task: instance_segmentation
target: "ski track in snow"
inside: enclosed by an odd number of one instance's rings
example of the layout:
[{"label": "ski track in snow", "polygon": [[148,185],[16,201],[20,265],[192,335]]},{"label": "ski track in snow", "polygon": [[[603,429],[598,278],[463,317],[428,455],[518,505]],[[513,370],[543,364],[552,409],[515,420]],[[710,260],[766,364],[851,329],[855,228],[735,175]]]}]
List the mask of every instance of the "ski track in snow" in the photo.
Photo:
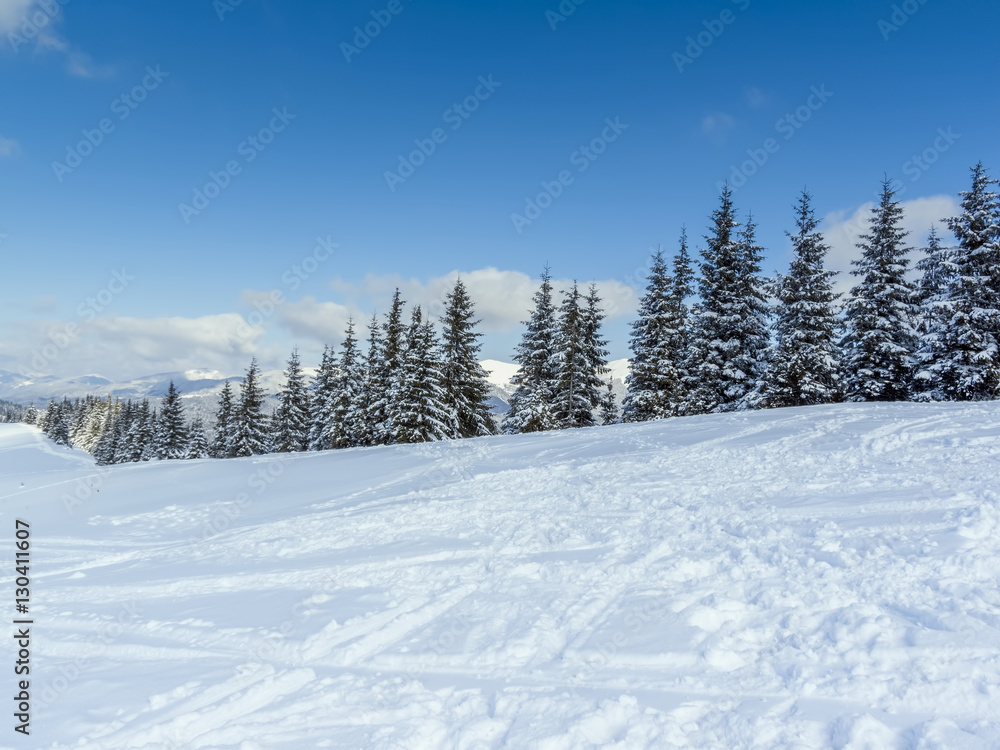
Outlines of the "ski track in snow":
[{"label": "ski track in snow", "polygon": [[[548,434],[223,461],[184,461],[99,468],[82,452],[55,447],[25,425],[0,425],[0,514],[8,531],[15,516],[32,522],[33,709],[31,742],[13,742],[5,729],[0,746],[50,748],[592,748],[998,748],[1000,740],[1000,404],[858,404],[721,415]],[[87,497],[69,511],[62,496],[78,492]]]}]

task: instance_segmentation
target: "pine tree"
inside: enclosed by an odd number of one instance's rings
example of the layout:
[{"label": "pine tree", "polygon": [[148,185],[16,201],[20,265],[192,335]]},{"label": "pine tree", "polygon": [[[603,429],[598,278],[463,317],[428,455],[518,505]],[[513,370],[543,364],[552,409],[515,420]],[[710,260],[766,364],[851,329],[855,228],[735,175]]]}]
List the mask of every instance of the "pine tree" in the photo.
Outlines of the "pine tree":
[{"label": "pine tree", "polygon": [[290,354],[285,375],[285,386],[279,394],[279,404],[272,418],[271,447],[273,452],[284,453],[305,451],[308,446],[310,426],[309,399],[297,349]]},{"label": "pine tree", "polygon": [[233,446],[234,456],[242,457],[262,454],[266,452],[267,444],[266,420],[262,410],[264,397],[258,381],[259,373],[256,358],[252,357],[243,382],[240,387],[240,399],[235,412],[235,426]]},{"label": "pine tree", "polygon": [[206,439],[203,422],[201,418],[195,418],[186,429],[186,433],[188,437],[184,458],[189,459],[198,459],[207,457],[209,454],[209,447]]},{"label": "pine tree", "polygon": [[114,408],[108,408],[105,412],[100,439],[94,449],[93,454],[98,465],[107,465],[115,463],[117,448],[116,414]]},{"label": "pine tree", "polygon": [[115,421],[114,434],[113,440],[115,447],[109,462],[115,464],[129,461],[130,446],[128,442],[131,428],[137,408],[129,399],[122,408]]},{"label": "pine tree", "polygon": [[605,426],[614,424],[619,421],[619,415],[615,395],[613,389],[613,378],[609,377],[606,383],[606,389],[601,404],[600,423]]},{"label": "pine tree", "polygon": [[147,461],[159,458],[159,452],[158,448],[159,442],[158,438],[159,432],[159,416],[156,408],[154,407],[149,409],[145,422],[146,428],[143,443],[143,449],[139,460]]},{"label": "pine tree", "polygon": [[592,364],[588,349],[586,314],[581,306],[581,296],[575,280],[571,288],[563,292],[564,298],[559,311],[559,328],[557,341],[556,374],[553,398],[553,414],[560,429],[594,426],[595,422],[593,410],[599,399],[594,397]]},{"label": "pine tree", "polygon": [[962,215],[948,219],[949,227],[960,243],[952,258],[953,269],[945,297],[938,306],[942,324],[921,377],[942,398],[962,401],[992,399],[1000,397],[1000,196],[989,188],[998,181],[990,177],[980,161],[972,169],[972,190],[962,192]]},{"label": "pine tree", "polygon": [[857,245],[862,251],[862,258],[853,262],[857,268],[851,272],[862,280],[852,289],[845,308],[847,331],[842,343],[844,360],[845,390],[848,399],[854,401],[896,401],[909,399],[916,342],[913,326],[914,310],[914,287],[906,278],[909,249],[904,242],[907,233],[900,227],[903,211],[898,201],[894,200],[895,193],[887,177],[883,182],[880,204],[872,209],[868,229]]},{"label": "pine tree", "polygon": [[166,396],[162,399],[158,423],[156,454],[159,459],[180,459],[185,457],[188,439],[186,432],[180,395],[172,381],[170,381]]},{"label": "pine tree", "polygon": [[337,373],[335,357],[335,353],[332,347],[324,346],[321,363],[315,375],[309,398],[309,413],[308,450],[314,451],[325,450],[331,447],[327,442],[324,436],[329,426],[331,419],[329,408],[336,387]]},{"label": "pine tree", "polygon": [[687,353],[687,310],[685,299],[690,295],[692,275],[688,253],[686,231],[682,230],[679,250],[674,260],[674,276],[669,275],[660,250],[654,255],[645,294],[640,302],[637,320],[633,322],[630,343],[633,354],[630,371],[626,379],[628,392],[623,402],[622,422],[638,422],[675,416],[682,412],[688,375],[685,365]]},{"label": "pine tree", "polygon": [[141,403],[135,408],[124,443],[123,459],[128,462],[137,462],[150,459],[155,436],[154,429],[154,419],[147,399],[143,399]]},{"label": "pine tree", "polygon": [[474,306],[460,277],[456,282],[452,292],[447,295],[445,313],[443,319],[443,376],[444,402],[454,415],[455,429],[452,437],[466,438],[496,434],[497,430],[488,406],[489,388],[486,372],[479,363],[478,356],[482,346],[477,340],[483,335],[474,330],[479,321],[474,320]]},{"label": "pine tree", "polygon": [[64,398],[61,404],[56,405],[53,411],[53,416],[48,433],[49,437],[58,445],[71,446],[70,431],[70,427],[72,419],[72,407],[67,399]]},{"label": "pine tree", "polygon": [[793,244],[793,257],[788,274],[780,277],[776,286],[778,306],[775,330],[777,343],[765,379],[763,391],[764,402],[767,407],[798,406],[836,402],[840,397],[839,353],[836,348],[837,322],[835,307],[837,296],[833,291],[832,280],[837,272],[824,270],[824,260],[829,248],[818,231],[809,193],[803,190],[796,208],[796,233],[786,232]]},{"label": "pine tree", "polygon": [[707,236],[699,282],[700,303],[695,310],[695,323],[689,354],[688,376],[689,394],[685,407],[686,413],[702,413],[747,408],[756,406],[768,341],[766,300],[759,275],[762,250],[756,243],[754,221],[749,218],[742,232],[738,233],[729,185],[723,191],[719,208],[712,215],[712,234]]},{"label": "pine tree", "polygon": [[364,385],[359,395],[358,401],[355,443],[360,446],[370,446],[377,445],[380,437],[379,424],[374,405],[383,397],[380,391],[383,372],[381,356],[382,348],[381,328],[377,317],[374,313],[367,329],[369,348],[362,365]]},{"label": "pine tree", "polygon": [[393,427],[391,442],[404,444],[443,440],[454,433],[454,420],[452,412],[444,402],[445,395],[442,372],[443,364],[436,335],[430,322],[422,323],[421,309],[417,307],[413,310],[403,359],[398,398],[393,400],[393,410],[390,414],[390,423]]},{"label": "pine tree", "polygon": [[216,415],[215,434],[208,454],[214,458],[228,458],[234,456],[234,443],[236,419],[236,413],[231,385],[228,379],[224,384],[220,394]]},{"label": "pine tree", "polygon": [[944,246],[935,226],[931,225],[927,246],[923,248],[923,255],[915,267],[921,274],[915,293],[917,312],[914,325],[918,339],[918,349],[916,355],[916,374],[914,378],[914,400],[927,401],[945,400],[946,396],[941,390],[932,368],[943,350],[943,337],[951,319],[950,290],[956,274],[956,267],[954,261],[955,249]]},{"label": "pine tree", "polygon": [[533,297],[535,307],[528,321],[524,322],[526,329],[513,357],[515,362],[521,366],[510,382],[516,387],[510,401],[509,409],[502,422],[501,430],[508,434],[533,432],[555,429],[557,425],[552,408],[553,390],[556,378],[556,341],[557,329],[556,312],[553,304],[550,269],[546,266],[543,271],[540,288]]},{"label": "pine tree", "polygon": [[324,442],[331,448],[345,448],[361,445],[365,431],[365,418],[362,401],[365,387],[364,374],[355,336],[353,320],[349,319],[337,371],[336,381],[327,410],[330,415],[330,421],[324,434]]},{"label": "pine tree", "polygon": [[35,425],[38,420],[38,410],[34,404],[30,404],[28,407],[24,417],[24,423],[30,425]]},{"label": "pine tree", "polygon": [[375,439],[377,444],[392,444],[397,431],[392,422],[393,415],[399,412],[398,403],[401,396],[401,387],[403,360],[405,355],[407,329],[403,321],[404,303],[398,288],[394,291],[390,309],[382,326],[381,345],[378,358],[379,368],[375,375],[375,382],[373,392],[374,399],[370,405]]}]

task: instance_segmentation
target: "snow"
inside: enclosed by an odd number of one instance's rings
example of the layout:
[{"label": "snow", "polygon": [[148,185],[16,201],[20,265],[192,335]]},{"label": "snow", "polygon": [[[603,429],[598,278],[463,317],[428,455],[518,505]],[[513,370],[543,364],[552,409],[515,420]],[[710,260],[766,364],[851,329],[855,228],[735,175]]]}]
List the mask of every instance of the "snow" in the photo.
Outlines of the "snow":
[{"label": "snow", "polygon": [[[44,748],[672,748],[991,748],[1000,740],[1000,403],[971,404],[850,404],[673,419],[662,422],[440,443],[226,460],[196,460],[98,467],[82,452],[56,447],[24,425],[0,425],[0,516],[11,540],[14,516],[29,520],[32,530],[32,738],[14,741],[5,728],[0,746]],[[6,638],[2,658],[11,665],[14,641]]]}]

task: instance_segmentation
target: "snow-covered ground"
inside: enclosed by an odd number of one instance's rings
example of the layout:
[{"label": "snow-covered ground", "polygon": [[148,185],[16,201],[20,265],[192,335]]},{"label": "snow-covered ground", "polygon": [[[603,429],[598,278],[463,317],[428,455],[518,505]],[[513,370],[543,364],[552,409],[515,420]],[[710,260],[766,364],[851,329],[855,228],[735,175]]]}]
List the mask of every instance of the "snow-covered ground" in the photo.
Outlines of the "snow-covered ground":
[{"label": "snow-covered ground", "polygon": [[[976,405],[847,405],[679,419],[658,423],[424,445],[220,461],[186,461],[96,469],[87,455],[54,447],[30,427],[0,424],[0,511],[6,551],[11,549],[15,515],[32,523],[32,737],[14,735],[9,701],[0,746],[23,748],[645,748],[997,748],[1000,740],[1000,403]],[[1,659],[12,665],[14,640],[4,638]],[[14,688],[11,667],[2,666],[4,693]],[[6,605],[13,606],[13,582],[5,573]]]}]

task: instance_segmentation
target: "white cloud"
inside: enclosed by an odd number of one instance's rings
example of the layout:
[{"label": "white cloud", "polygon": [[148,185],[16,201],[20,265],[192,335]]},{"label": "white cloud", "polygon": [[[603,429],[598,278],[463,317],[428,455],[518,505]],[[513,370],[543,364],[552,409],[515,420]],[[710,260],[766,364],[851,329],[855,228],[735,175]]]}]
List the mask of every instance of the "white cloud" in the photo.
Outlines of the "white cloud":
[{"label": "white cloud", "polygon": [[0,157],[10,156],[18,152],[20,148],[18,141],[6,138],[0,134]]},{"label": "white cloud", "polygon": [[156,318],[96,317],[90,320],[23,322],[3,324],[5,329],[16,331],[20,335],[10,337],[0,345],[0,368],[20,373],[68,376],[98,374],[113,378],[130,378],[154,373],[206,368],[229,372],[240,372],[245,368],[250,356],[258,351],[266,330],[262,325],[235,313],[228,313],[195,318],[173,317]]},{"label": "white cloud", "polygon": [[701,126],[702,133],[717,138],[722,138],[736,127],[735,119],[727,113],[714,113],[706,116],[702,119]]},{"label": "white cloud", "polygon": [[[860,234],[867,231],[869,218],[875,202],[867,202],[853,211],[847,210],[832,212],[824,217],[820,228],[831,248],[826,264],[829,269],[841,272],[836,281],[836,291],[847,292],[856,282],[856,278],[848,273],[852,268],[851,261],[859,258],[860,250],[856,247]],[[904,212],[902,226],[909,233],[906,239],[907,245],[917,248],[923,247],[930,227],[936,224],[942,237],[951,237],[943,223],[943,219],[959,214],[960,209],[957,199],[947,195],[938,195],[900,202]],[[915,253],[914,262],[920,255]]]},{"label": "white cloud", "polygon": [[[420,305],[435,318],[440,317],[444,309],[446,296],[453,288],[456,280],[460,275],[474,303],[477,317],[481,322],[480,330],[486,333],[511,331],[527,318],[533,306],[532,298],[540,283],[538,279],[521,272],[490,267],[466,272],[455,271],[423,281],[403,278],[397,275],[367,276],[359,285],[336,279],[330,285],[349,300],[353,309],[364,319],[371,316],[372,309],[361,313],[360,298],[368,298],[381,313],[385,311],[394,289],[398,287],[408,306]],[[608,319],[633,313],[637,300],[635,289],[618,280],[596,281]],[[572,284],[571,280],[552,280],[556,290],[566,289]],[[589,281],[580,280],[581,288],[589,287]]]},{"label": "white cloud", "polygon": [[39,0],[0,0],[0,32],[6,36],[8,45],[16,54],[28,47],[40,53],[54,52],[65,57],[67,71],[72,75],[86,78],[103,77],[113,74],[113,67],[94,63],[90,56],[73,46],[55,27],[62,19],[61,3],[50,0],[43,2]]}]

